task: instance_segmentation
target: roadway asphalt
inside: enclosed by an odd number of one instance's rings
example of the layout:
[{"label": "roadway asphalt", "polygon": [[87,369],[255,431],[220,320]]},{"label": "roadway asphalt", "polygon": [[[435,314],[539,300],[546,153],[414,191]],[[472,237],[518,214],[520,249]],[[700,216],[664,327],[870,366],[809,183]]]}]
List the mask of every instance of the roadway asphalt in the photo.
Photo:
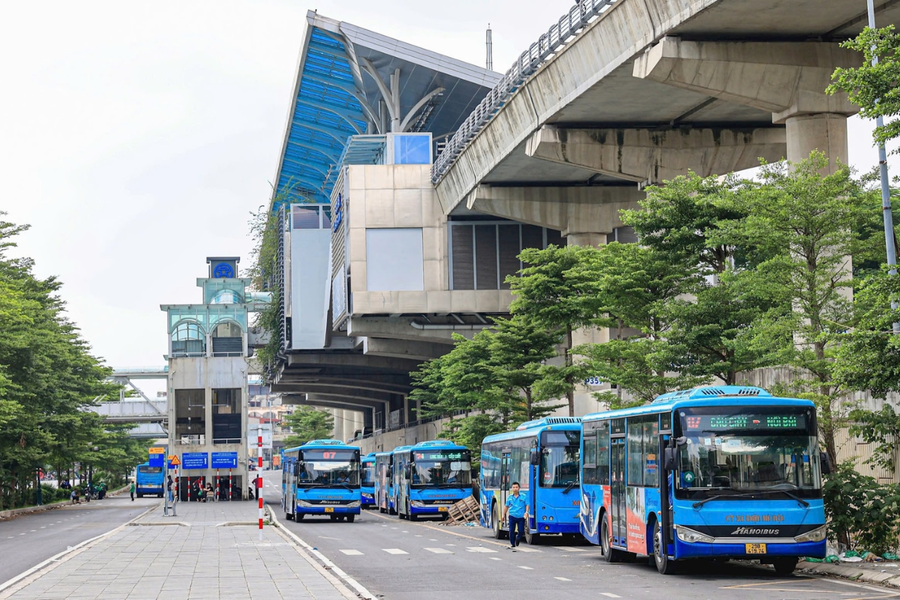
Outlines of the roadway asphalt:
[{"label": "roadway asphalt", "polygon": [[264,498],[273,506],[282,524],[314,547],[377,596],[393,600],[447,599],[494,600],[499,597],[568,599],[603,598],[659,598],[693,600],[720,598],[765,600],[805,598],[829,599],[896,598],[898,591],[809,576],[776,577],[771,569],[743,563],[694,564],[682,574],[663,577],[645,560],[629,564],[606,564],[597,548],[580,540],[547,539],[541,546],[521,545],[516,553],[507,548],[508,542],[493,539],[490,531],[480,527],[444,527],[436,521],[410,522],[367,510],[353,523],[307,518],[298,523],[285,520],[280,509],[280,474],[274,472],[265,474]]},{"label": "roadway asphalt", "polygon": [[133,502],[126,495],[106,498],[76,505],[68,505],[44,512],[21,516],[11,520],[0,522],[0,576],[0,584],[8,580],[72,546],[111,530],[137,516],[160,501],[156,498],[137,499]]}]

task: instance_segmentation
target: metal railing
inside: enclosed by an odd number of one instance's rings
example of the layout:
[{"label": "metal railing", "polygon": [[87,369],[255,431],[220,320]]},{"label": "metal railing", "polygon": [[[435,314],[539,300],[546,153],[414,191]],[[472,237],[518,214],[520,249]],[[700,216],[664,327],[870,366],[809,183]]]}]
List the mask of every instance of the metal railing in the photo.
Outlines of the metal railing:
[{"label": "metal railing", "polygon": [[617,0],[580,0],[544,34],[524,52],[463,123],[434,162],[431,172],[432,183],[436,184],[440,181],[472,139],[483,129],[510,98],[535,71],[562,46]]}]

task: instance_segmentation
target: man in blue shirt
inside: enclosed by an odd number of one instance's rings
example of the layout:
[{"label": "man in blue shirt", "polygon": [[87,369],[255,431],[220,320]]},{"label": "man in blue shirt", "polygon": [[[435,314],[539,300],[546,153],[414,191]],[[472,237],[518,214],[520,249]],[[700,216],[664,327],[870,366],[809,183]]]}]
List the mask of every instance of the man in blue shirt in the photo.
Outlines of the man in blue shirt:
[{"label": "man in blue shirt", "polygon": [[[511,487],[511,493],[507,498],[504,513],[504,521],[508,518],[510,546],[513,550],[518,545],[525,533],[526,520],[529,514],[529,507],[525,495],[520,493],[520,487],[518,482],[514,482]],[[516,528],[518,528],[518,537],[516,534]]]}]

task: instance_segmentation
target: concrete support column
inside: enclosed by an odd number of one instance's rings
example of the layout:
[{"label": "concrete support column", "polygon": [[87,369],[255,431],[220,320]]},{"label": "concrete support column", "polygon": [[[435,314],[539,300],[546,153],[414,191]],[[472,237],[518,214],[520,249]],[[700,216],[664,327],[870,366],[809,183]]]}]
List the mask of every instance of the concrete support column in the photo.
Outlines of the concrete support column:
[{"label": "concrete support column", "polygon": [[849,164],[849,158],[847,124],[847,116],[841,114],[825,113],[823,114],[805,114],[788,117],[785,121],[787,140],[787,160],[796,163],[808,157],[812,151],[817,150],[824,153],[829,159],[828,172],[833,173],[838,169],[838,163]]},{"label": "concrete support column", "polygon": [[846,118],[858,112],[858,107],[852,104],[844,92],[828,96],[825,92],[836,67],[859,67],[862,63],[862,55],[840,47],[837,43],[817,42],[695,42],[667,36],[637,60],[633,72],[634,76],[697,92],[709,97],[748,106],[772,113],[772,123],[786,125],[787,159],[795,162],[807,158],[814,149],[825,153],[831,162],[848,161]]},{"label": "concrete support column", "polygon": [[590,232],[581,232],[579,233],[568,233],[565,238],[568,246],[598,246],[605,245],[608,240],[608,233]]}]

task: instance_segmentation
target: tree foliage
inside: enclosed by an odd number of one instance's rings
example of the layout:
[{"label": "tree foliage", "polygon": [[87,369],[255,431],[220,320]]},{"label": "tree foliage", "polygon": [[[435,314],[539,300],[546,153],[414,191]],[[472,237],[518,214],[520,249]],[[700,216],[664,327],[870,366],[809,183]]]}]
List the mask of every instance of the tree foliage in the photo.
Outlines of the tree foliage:
[{"label": "tree foliage", "polygon": [[10,257],[9,250],[15,246],[14,238],[28,227],[0,220],[0,509],[21,505],[31,501],[38,471],[49,469],[68,474],[75,468],[75,463],[105,465],[111,474],[121,477],[134,463],[136,452],[134,444],[125,441],[121,428],[106,429],[97,414],[84,410],[102,398],[118,398],[118,386],[105,380],[111,372],[94,356],[74,325],[65,316],[64,303],[58,295],[62,284],[54,278],[40,279],[34,276],[32,259]]},{"label": "tree foliage", "polygon": [[[900,37],[892,25],[882,29],[865,28],[856,38],[844,42],[842,46],[859,52],[865,57],[862,66],[853,68],[837,68],[833,75],[833,83],[828,89],[829,93],[844,92],[848,93],[850,101],[860,107],[860,116],[867,119],[874,119],[878,117],[887,117],[886,122],[882,127],[877,127],[872,134],[876,143],[883,143],[900,137],[900,121],[889,118],[900,115]],[[873,64],[876,58],[878,64]]]},{"label": "tree foliage", "polygon": [[329,412],[309,406],[298,406],[294,411],[283,419],[284,425],[290,428],[292,434],[286,437],[284,443],[285,447],[296,447],[316,439],[331,438],[334,433],[334,416]]}]

